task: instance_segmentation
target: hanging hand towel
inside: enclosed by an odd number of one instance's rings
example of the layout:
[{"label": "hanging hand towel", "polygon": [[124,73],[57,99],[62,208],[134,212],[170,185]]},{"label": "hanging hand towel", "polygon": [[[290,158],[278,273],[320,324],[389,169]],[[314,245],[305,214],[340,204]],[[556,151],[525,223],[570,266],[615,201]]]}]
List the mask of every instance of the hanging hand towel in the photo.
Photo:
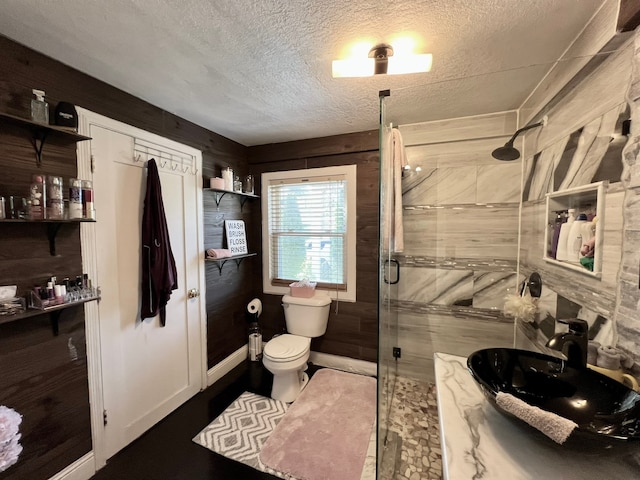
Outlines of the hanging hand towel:
[{"label": "hanging hand towel", "polygon": [[166,324],[166,307],[172,291],[178,288],[176,267],[171,248],[169,234],[163,204],[159,174],[155,160],[151,159],[147,164],[147,181],[142,224],[142,295],[141,318],[143,319],[156,316],[159,312],[162,327]]},{"label": "hanging hand towel", "polygon": [[403,220],[402,189],[402,173],[405,167],[408,163],[405,149],[402,137],[400,131],[395,128],[391,128],[387,139],[385,151],[382,158],[383,172],[383,181],[388,185],[384,210],[386,218],[383,219],[384,234],[383,238],[385,243],[388,243],[388,250],[394,253],[401,253],[404,249]]}]

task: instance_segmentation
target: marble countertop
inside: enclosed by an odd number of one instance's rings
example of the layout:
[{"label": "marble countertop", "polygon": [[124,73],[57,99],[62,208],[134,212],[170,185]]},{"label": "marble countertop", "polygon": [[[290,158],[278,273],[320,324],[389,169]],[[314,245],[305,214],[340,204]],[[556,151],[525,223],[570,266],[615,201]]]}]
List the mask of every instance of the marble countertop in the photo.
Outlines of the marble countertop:
[{"label": "marble countertop", "polygon": [[466,358],[437,352],[434,356],[442,451],[443,479],[448,480],[561,479],[565,480],[606,479],[631,479],[640,478],[640,441],[609,449],[587,449],[576,446],[559,445],[528,425],[500,414],[484,397],[466,367]]}]

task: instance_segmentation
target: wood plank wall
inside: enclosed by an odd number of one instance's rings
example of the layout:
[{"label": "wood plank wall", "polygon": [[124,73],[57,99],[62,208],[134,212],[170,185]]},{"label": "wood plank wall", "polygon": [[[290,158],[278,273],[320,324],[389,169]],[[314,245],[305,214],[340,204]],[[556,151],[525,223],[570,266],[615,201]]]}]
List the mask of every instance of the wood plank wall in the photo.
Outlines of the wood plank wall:
[{"label": "wood plank wall", "polygon": [[[265,172],[357,164],[357,303],[340,302],[336,313],[336,303],[332,302],[328,328],[325,336],[312,340],[311,349],[315,351],[375,362],[377,357],[378,259],[378,195],[379,175],[378,130],[358,133],[276,144],[249,147],[249,162],[251,170],[256,177],[258,192],[260,187],[260,174]],[[257,295],[263,300],[263,313],[260,319],[263,330],[263,340],[268,340],[276,333],[283,333],[285,326],[280,296],[263,294],[261,290],[262,276],[262,258],[257,258],[253,265],[253,281],[257,289]],[[259,242],[261,219],[260,208],[256,205],[252,213],[252,224],[258,228],[257,237]]]},{"label": "wood plank wall", "polygon": [[[0,479],[47,479],[89,451],[91,446],[85,344],[84,317],[82,308],[74,308],[62,313],[59,337],[54,337],[46,315],[0,325],[0,404],[12,406],[23,415],[22,434],[23,451],[19,463],[0,475]],[[52,112],[58,101],[65,100],[101,114],[202,150],[204,183],[208,186],[209,178],[228,165],[242,175],[248,172],[246,147],[187,121],[10,40],[0,36],[0,111],[28,118],[30,113],[31,88],[44,89]],[[73,276],[82,271],[78,225],[63,225],[57,237],[57,257],[49,256],[46,232],[42,225],[24,224],[14,225],[0,224],[0,285],[17,284],[22,294],[35,283],[40,284],[52,275]],[[250,264],[245,261],[238,272],[232,264],[225,266],[222,277],[212,265],[207,265],[206,288],[210,366],[245,343],[245,325],[240,322],[253,279]],[[42,169],[37,169],[32,148],[24,130],[0,123],[0,196],[26,196],[31,173],[56,174],[67,178],[77,176],[75,148],[51,139],[44,148]],[[220,230],[205,225],[205,243],[209,248],[218,246]],[[239,214],[239,208],[225,197],[219,209],[230,218]],[[216,208],[205,191],[205,224]]]}]

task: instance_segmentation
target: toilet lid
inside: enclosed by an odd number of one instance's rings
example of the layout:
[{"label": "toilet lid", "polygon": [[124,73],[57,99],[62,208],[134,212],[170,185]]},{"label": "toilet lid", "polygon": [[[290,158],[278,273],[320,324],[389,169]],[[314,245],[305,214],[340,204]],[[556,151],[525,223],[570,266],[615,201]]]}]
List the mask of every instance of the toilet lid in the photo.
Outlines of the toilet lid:
[{"label": "toilet lid", "polygon": [[297,359],[308,353],[310,349],[310,338],[288,334],[284,334],[274,338],[265,344],[264,355],[268,357],[273,361],[289,361]]}]

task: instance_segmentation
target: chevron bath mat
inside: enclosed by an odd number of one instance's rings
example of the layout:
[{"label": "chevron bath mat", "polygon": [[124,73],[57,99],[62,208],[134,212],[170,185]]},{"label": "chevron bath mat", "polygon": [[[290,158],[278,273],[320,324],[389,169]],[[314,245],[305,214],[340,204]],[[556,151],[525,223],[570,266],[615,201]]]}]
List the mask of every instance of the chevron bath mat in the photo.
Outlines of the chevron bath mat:
[{"label": "chevron bath mat", "polygon": [[248,392],[243,392],[228,408],[193,439],[194,442],[222,455],[250,466],[258,470],[265,471],[264,466],[260,463],[259,454],[262,446],[285,413],[289,405],[285,403]]}]

